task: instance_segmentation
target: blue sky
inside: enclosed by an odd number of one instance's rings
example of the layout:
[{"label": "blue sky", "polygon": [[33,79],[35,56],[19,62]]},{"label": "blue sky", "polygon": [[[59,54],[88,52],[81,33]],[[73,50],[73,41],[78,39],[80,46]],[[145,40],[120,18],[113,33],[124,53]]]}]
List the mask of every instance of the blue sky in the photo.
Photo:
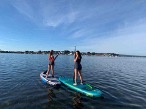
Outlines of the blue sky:
[{"label": "blue sky", "polygon": [[0,0],[0,50],[13,50],[20,51],[31,50],[35,51],[42,50],[68,50],[73,51],[75,46],[82,52],[87,52],[108,53],[118,53],[123,54],[142,55],[146,55],[146,0]]}]

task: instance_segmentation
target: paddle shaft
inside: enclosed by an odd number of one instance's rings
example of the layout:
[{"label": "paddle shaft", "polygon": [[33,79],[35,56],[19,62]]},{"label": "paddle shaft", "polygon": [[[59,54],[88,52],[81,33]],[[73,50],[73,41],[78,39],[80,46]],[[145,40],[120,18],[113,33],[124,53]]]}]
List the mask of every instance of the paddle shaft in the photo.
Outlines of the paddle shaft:
[{"label": "paddle shaft", "polygon": [[59,54],[59,53],[55,56],[54,61],[55,61]]}]

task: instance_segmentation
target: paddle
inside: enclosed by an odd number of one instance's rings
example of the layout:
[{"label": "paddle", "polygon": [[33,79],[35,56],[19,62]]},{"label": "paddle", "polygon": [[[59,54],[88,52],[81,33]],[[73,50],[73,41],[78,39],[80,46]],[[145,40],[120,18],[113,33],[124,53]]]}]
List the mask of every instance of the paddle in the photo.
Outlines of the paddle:
[{"label": "paddle", "polygon": [[58,56],[59,54],[60,56],[60,52],[55,56],[54,61],[55,61]]}]

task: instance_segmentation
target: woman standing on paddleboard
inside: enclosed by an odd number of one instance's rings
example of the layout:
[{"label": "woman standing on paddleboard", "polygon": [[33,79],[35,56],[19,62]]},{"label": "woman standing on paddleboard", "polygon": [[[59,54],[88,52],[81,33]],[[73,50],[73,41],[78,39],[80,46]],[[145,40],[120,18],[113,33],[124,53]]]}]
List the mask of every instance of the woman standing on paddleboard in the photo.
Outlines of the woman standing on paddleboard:
[{"label": "woman standing on paddleboard", "polygon": [[48,69],[46,74],[46,78],[47,78],[50,72],[51,69],[52,71],[52,77],[54,77],[54,63],[55,59],[53,55],[53,50],[51,50],[48,57],[49,61]]},{"label": "woman standing on paddleboard", "polygon": [[74,64],[75,62],[74,67],[74,84],[72,85],[77,85],[77,72],[79,74],[80,78],[81,84],[83,84],[83,79],[81,71],[82,69],[81,61],[82,57],[80,52],[78,51],[75,52],[75,55]]}]

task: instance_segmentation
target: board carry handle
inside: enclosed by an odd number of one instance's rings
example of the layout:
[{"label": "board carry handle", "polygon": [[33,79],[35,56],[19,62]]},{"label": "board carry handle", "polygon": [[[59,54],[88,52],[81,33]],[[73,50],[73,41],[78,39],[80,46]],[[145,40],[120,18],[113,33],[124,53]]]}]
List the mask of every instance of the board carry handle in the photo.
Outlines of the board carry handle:
[{"label": "board carry handle", "polygon": [[88,87],[92,89],[93,88],[90,84],[86,84]]}]

